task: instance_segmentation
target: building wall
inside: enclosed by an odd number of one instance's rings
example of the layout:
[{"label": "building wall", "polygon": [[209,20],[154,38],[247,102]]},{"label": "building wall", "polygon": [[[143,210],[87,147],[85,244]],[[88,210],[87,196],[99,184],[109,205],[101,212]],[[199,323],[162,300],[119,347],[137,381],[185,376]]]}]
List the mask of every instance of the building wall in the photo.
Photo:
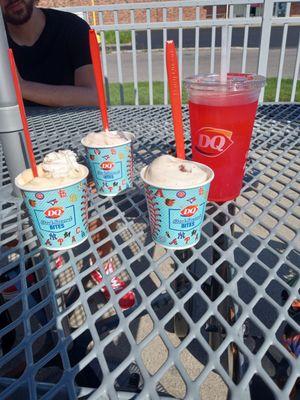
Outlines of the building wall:
[{"label": "building wall", "polygon": [[291,15],[294,16],[299,16],[300,14],[300,2],[296,2],[298,3],[292,3],[291,6]]},{"label": "building wall", "polygon": [[[39,0],[39,5],[42,7],[60,7],[83,6],[92,5],[92,0]],[[154,2],[167,1],[165,0],[94,0],[94,5],[106,5],[126,3],[146,3],[150,1]],[[183,10],[183,20],[190,20],[195,18],[195,7],[185,7]],[[201,7],[201,12],[200,19],[211,18],[212,14],[212,6]],[[151,21],[154,22],[162,21],[162,9],[151,10]],[[119,19],[119,23],[125,23],[130,22],[130,11],[123,11],[118,13]],[[146,10],[138,10],[135,14],[135,22],[146,22]],[[178,20],[178,9],[170,8],[168,10],[168,21],[174,21]],[[291,15],[300,15],[300,2],[291,4]],[[217,6],[217,17],[221,18],[225,16],[226,6]],[[106,24],[110,24],[114,22],[112,13],[104,13],[104,21]]]},{"label": "building wall", "polygon": [[[39,6],[44,7],[61,7],[84,6],[92,5],[92,0],[39,0]],[[94,5],[106,5],[126,3],[146,3],[150,1],[148,0],[94,0]],[[183,10],[183,20],[195,20],[195,7],[185,7]],[[151,22],[157,22],[162,21],[163,17],[162,17],[163,9],[151,10]],[[130,11],[123,11],[118,13],[119,23],[125,23],[130,22]],[[168,8],[167,19],[169,21],[174,21],[178,20],[178,9],[172,8]],[[146,22],[146,10],[139,10],[135,12],[135,22]],[[204,19],[211,16],[212,12],[212,7],[201,7],[200,19]],[[104,23],[109,24],[114,23],[113,13],[107,11],[104,15]],[[222,6],[217,8],[218,17],[224,16],[225,7]],[[156,2],[165,1],[167,0],[150,0]]]}]

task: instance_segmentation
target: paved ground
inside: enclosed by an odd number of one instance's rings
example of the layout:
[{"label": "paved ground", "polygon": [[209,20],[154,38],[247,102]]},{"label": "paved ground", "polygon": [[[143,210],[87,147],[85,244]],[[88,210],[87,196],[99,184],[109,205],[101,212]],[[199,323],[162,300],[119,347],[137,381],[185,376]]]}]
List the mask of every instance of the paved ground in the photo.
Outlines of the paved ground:
[{"label": "paved ground", "polygon": [[[298,46],[299,32],[299,26],[289,24],[286,43],[286,47],[291,48],[295,48]],[[256,48],[260,46],[261,36],[261,28],[258,26],[249,28],[248,43],[248,48]],[[280,48],[283,34],[283,26],[273,26],[272,28],[270,40],[270,48]],[[204,48],[209,48],[211,45],[211,28],[201,28],[199,35],[199,47]],[[232,31],[232,47],[239,47],[243,46],[244,38],[244,27],[235,27]],[[193,48],[195,45],[195,29],[183,29],[183,48]],[[152,44],[152,48],[161,49],[163,42],[163,34],[162,30],[152,30],[151,34]],[[143,49],[147,48],[147,31],[136,31],[136,44],[138,49]],[[178,29],[168,29],[168,39],[175,41],[176,46],[178,46]],[[221,40],[221,28],[216,27],[216,35],[215,42],[217,47],[220,46]]]},{"label": "paved ground", "polygon": [[[163,81],[163,52],[160,50],[152,50],[152,72],[154,81]],[[148,56],[146,51],[137,51],[137,72],[139,81],[149,81],[148,64]],[[133,82],[133,74],[132,55],[131,51],[123,51],[121,56],[122,64],[123,82]],[[283,76],[287,78],[293,78],[294,70],[296,55],[296,48],[286,48]],[[189,76],[194,74],[194,49],[184,49],[183,56],[183,77]],[[278,69],[280,54],[280,49],[271,49],[269,54],[268,71],[267,77],[276,77],[278,74]],[[110,82],[118,82],[117,57],[115,51],[107,55],[108,77]],[[231,52],[231,63],[230,70],[234,72],[241,72],[242,52],[242,48],[233,48]],[[200,49],[199,64],[199,72],[210,72],[210,49]],[[246,72],[256,72],[258,60],[258,49],[250,48],[247,54],[247,65]],[[220,49],[217,48],[215,56],[215,70],[219,72],[220,66]]]}]

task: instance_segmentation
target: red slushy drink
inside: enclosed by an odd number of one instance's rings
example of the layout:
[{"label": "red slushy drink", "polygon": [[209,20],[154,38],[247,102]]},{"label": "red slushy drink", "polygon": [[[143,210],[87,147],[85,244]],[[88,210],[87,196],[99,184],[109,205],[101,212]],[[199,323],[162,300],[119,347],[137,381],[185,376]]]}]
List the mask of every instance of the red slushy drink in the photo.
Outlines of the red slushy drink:
[{"label": "red slushy drink", "polygon": [[189,96],[189,102],[192,148],[192,156],[193,160],[207,165],[214,170],[215,178],[211,185],[208,199],[217,202],[222,202],[236,198],[240,192],[245,169],[247,154],[249,149],[260,90],[266,81],[264,77],[252,74],[228,74],[226,82],[221,82],[219,75],[212,74],[208,75],[199,75],[185,80]]}]

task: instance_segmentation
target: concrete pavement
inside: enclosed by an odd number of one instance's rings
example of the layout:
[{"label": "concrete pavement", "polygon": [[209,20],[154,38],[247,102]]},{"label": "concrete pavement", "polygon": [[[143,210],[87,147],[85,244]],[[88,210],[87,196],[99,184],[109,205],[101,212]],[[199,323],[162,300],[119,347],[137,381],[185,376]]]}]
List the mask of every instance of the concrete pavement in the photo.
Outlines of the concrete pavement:
[{"label": "concrete pavement", "polygon": [[[152,50],[152,77],[154,81],[163,81],[163,50]],[[122,51],[121,55],[123,82],[133,82],[133,74],[132,51]],[[137,72],[139,81],[149,81],[148,62],[148,55],[146,51],[137,51]],[[294,70],[296,57],[296,48],[286,48],[283,78],[292,78],[294,74]],[[194,64],[195,54],[194,49],[183,49],[183,77],[189,76],[194,74]],[[107,55],[108,78],[110,83],[115,82],[119,82],[117,62],[117,53],[113,52]],[[280,54],[280,49],[271,49],[269,53],[268,68],[267,77],[277,77]],[[199,72],[205,73],[210,72],[210,49],[206,48],[199,50]],[[256,72],[258,60],[258,48],[249,48],[247,54],[246,72]],[[230,70],[233,72],[240,72],[242,60],[242,48],[232,48],[231,53],[231,61]],[[219,71],[220,67],[220,50],[218,47],[215,52],[215,71]]]}]

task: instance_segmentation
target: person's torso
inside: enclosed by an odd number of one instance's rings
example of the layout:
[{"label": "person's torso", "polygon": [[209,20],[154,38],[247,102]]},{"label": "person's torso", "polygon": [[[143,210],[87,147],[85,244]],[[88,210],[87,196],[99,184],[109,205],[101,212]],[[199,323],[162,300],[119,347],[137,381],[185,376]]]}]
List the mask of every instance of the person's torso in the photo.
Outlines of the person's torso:
[{"label": "person's torso", "polygon": [[19,46],[8,36],[9,45],[12,49],[20,75],[25,80],[54,85],[74,85],[74,74],[75,70],[70,58],[69,52],[70,46],[76,46],[76,43],[72,43],[71,32],[74,27],[74,21],[73,16],[68,13],[50,9],[42,9],[46,18],[46,23],[43,31],[38,39],[33,46]]}]

